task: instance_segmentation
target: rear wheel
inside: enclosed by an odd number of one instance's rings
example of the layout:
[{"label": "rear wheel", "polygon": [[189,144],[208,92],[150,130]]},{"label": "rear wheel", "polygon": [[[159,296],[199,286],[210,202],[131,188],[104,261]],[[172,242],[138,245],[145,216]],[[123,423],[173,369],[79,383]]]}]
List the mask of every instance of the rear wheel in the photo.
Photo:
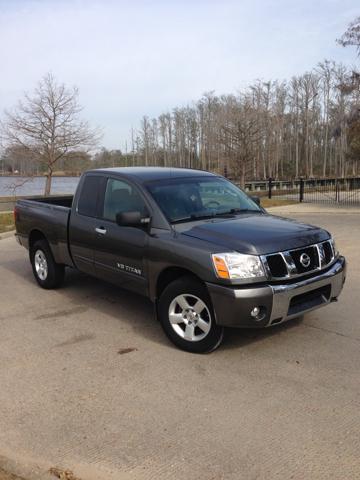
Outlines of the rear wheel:
[{"label": "rear wheel", "polygon": [[46,240],[39,240],[34,245],[31,251],[31,263],[35,279],[40,286],[45,289],[52,289],[58,287],[62,284],[64,278],[65,268],[63,264],[57,264],[54,259],[49,245]]},{"label": "rear wheel", "polygon": [[215,321],[215,317],[209,293],[204,285],[190,277],[186,277],[177,280],[171,283],[164,291],[161,296],[159,301],[158,314],[159,320],[165,333],[175,346],[181,349],[194,353],[209,353],[216,349],[223,342],[225,328],[217,325]]}]

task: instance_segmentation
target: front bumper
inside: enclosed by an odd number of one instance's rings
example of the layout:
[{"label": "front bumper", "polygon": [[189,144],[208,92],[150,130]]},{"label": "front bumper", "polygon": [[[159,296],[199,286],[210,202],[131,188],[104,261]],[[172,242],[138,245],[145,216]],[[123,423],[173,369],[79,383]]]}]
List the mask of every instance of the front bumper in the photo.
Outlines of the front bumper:
[{"label": "front bumper", "polygon": [[[265,327],[283,322],[314,310],[330,303],[340,295],[345,281],[346,273],[346,262],[344,257],[340,257],[327,271],[313,278],[302,280],[296,283],[280,285],[267,285],[258,287],[254,286],[243,288],[233,288],[207,283],[207,287],[211,297],[216,317],[217,324],[229,327],[252,328]],[[257,317],[252,317],[251,313],[256,306],[261,310]]]}]

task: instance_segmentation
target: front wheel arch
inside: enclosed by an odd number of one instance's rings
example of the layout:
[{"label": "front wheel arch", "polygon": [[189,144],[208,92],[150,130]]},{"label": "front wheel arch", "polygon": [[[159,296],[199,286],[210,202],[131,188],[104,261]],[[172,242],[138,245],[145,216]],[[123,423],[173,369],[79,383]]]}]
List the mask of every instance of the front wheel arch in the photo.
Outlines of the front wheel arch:
[{"label": "front wheel arch", "polygon": [[203,283],[201,279],[197,275],[191,271],[185,268],[181,267],[170,266],[161,271],[157,279],[156,284],[155,296],[156,302],[158,302],[163,292],[169,284],[177,280],[184,278],[188,279],[191,278],[199,283]]}]

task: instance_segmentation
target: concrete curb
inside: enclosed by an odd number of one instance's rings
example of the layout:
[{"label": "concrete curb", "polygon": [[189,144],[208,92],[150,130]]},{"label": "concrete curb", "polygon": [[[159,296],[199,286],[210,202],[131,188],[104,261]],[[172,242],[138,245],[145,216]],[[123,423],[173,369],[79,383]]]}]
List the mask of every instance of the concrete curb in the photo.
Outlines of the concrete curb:
[{"label": "concrete curb", "polygon": [[16,231],[17,230],[15,230],[11,230],[13,231],[5,232],[0,234],[0,240],[11,237],[12,235],[13,237]]},{"label": "concrete curb", "polygon": [[15,475],[27,480],[50,480],[55,478],[49,474],[50,473],[39,467],[38,468],[29,466],[27,465],[23,465],[17,462],[0,455],[0,468],[13,475]]},{"label": "concrete curb", "polygon": [[305,203],[298,203],[300,204],[271,207],[266,208],[266,212],[273,214],[321,214],[325,215],[332,214],[360,214],[360,205],[347,205],[327,204]]}]

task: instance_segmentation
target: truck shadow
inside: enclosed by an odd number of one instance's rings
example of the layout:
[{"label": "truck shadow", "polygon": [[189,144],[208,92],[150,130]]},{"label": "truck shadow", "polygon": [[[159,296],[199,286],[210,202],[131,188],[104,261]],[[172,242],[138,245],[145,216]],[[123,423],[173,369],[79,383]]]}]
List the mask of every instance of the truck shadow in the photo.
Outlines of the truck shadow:
[{"label": "truck shadow", "polygon": [[[110,315],[122,322],[130,324],[135,334],[140,335],[155,343],[168,346],[177,349],[166,337],[155,317],[154,304],[147,298],[114,285],[95,278],[73,269],[67,269],[64,285],[61,289],[61,293],[72,299],[79,298],[90,307]],[[229,329],[226,333],[226,340],[220,350],[234,350],[261,341],[270,337],[279,335],[302,324],[304,316],[302,316],[287,322],[264,329]]]},{"label": "truck shadow", "polygon": [[227,333],[228,337],[222,348],[222,349],[227,350],[239,349],[239,348],[256,343],[274,336],[278,336],[286,332],[302,325],[304,320],[304,315],[303,315],[286,322],[266,328],[253,328],[241,329],[231,328]]},{"label": "truck shadow", "polygon": [[[53,295],[64,297],[63,305],[77,304],[94,310],[100,314],[109,315],[120,323],[130,325],[135,335],[141,336],[148,341],[176,349],[164,334],[160,325],[155,318],[154,305],[149,299],[71,268],[67,268],[63,285],[58,289],[43,292],[51,297]],[[299,318],[265,329],[228,329],[226,340],[218,351],[222,351],[238,349],[280,334],[301,324],[304,317]],[[19,258],[15,260],[2,262],[2,267],[19,277],[19,282],[32,283],[35,289],[39,288],[34,278],[29,263],[24,266],[23,259]],[[53,304],[58,303],[58,299],[54,299]]]}]

